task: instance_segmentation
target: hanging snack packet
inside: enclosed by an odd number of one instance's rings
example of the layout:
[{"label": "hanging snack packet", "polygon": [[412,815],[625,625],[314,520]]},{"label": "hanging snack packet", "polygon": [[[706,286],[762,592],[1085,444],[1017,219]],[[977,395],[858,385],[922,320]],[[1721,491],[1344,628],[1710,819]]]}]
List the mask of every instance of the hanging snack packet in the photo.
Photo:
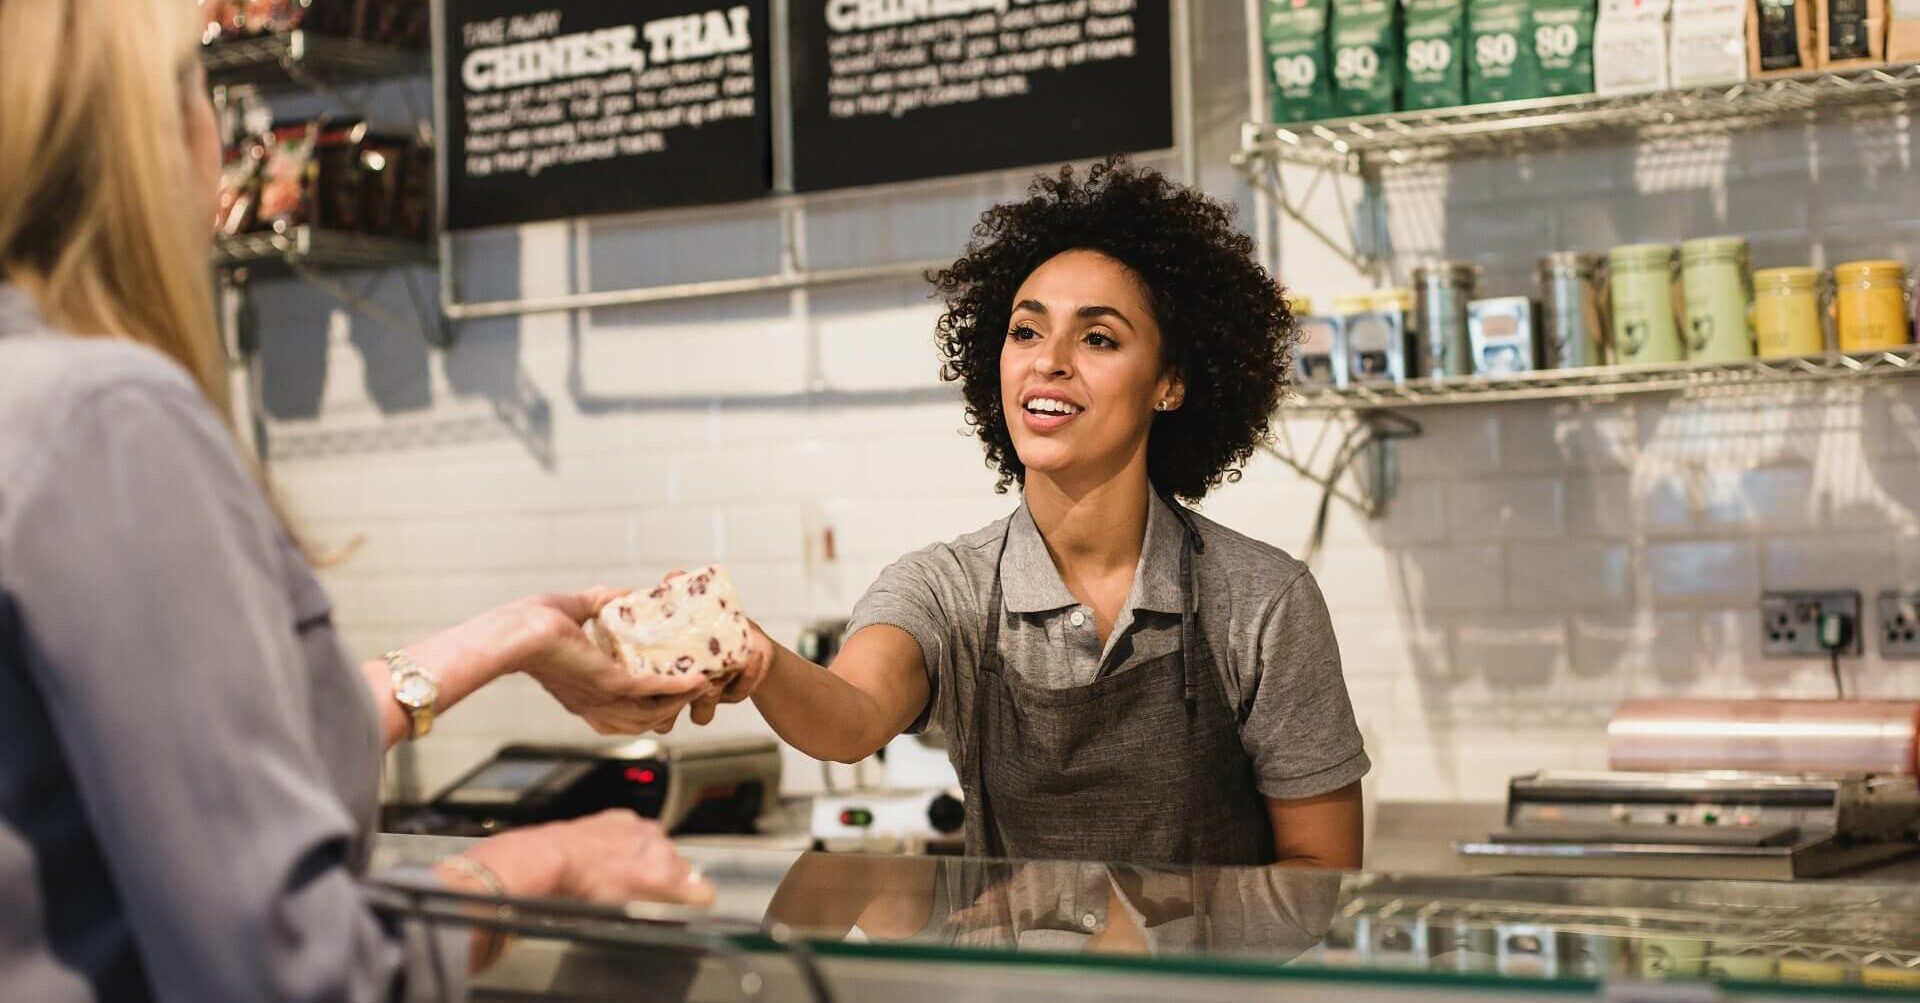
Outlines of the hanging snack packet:
[{"label": "hanging snack packet", "polygon": [[1288,124],[1332,117],[1333,109],[1328,50],[1330,0],[1266,0],[1264,36],[1269,72],[1269,90],[1273,123]]},{"label": "hanging snack packet", "polygon": [[1333,95],[1336,115],[1361,116],[1395,112],[1399,96],[1399,0],[1334,0],[1331,47],[1334,80]]},{"label": "hanging snack packet", "polygon": [[1465,64],[1467,12],[1467,0],[1405,0],[1405,33],[1402,109],[1417,110],[1452,107],[1467,103]]}]

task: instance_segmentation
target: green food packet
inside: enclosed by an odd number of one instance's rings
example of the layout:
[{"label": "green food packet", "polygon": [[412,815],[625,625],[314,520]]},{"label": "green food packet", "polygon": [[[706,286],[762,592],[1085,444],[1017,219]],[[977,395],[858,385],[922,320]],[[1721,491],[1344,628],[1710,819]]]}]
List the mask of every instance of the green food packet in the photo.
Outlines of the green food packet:
[{"label": "green food packet", "polygon": [[1466,103],[1465,45],[1466,41],[1466,0],[1405,0],[1402,109],[1415,110],[1451,107]]},{"label": "green food packet", "polygon": [[1532,0],[1533,29],[1531,35],[1539,72],[1541,96],[1566,96],[1592,93],[1594,88],[1593,45],[1597,13],[1594,0]]},{"label": "green food packet", "polygon": [[1399,0],[1334,0],[1331,51],[1334,83],[1333,92],[1336,114],[1350,116],[1381,114],[1396,111],[1399,92]]},{"label": "green food packet", "polygon": [[1328,48],[1330,0],[1265,0],[1264,31],[1273,122],[1285,124],[1328,118],[1334,115]]},{"label": "green food packet", "polygon": [[1469,12],[1468,98],[1473,103],[1505,102],[1540,97],[1542,92],[1532,39],[1532,19],[1529,0],[1471,0]]}]

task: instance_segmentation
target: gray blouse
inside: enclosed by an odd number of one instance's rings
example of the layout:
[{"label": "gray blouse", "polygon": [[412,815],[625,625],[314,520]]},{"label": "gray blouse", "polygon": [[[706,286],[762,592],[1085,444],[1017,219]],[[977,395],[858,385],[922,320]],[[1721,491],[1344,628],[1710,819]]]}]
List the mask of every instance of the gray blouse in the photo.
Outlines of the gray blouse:
[{"label": "gray blouse", "polygon": [[[456,998],[464,994],[467,939],[461,930],[434,931],[375,912],[363,882],[376,817],[381,749],[370,692],[334,637],[328,598],[255,485],[222,425],[181,368],[154,351],[122,342],[67,337],[47,329],[24,294],[0,284],[0,904],[0,1001],[341,1001]],[[430,871],[398,878],[431,882]]]}]

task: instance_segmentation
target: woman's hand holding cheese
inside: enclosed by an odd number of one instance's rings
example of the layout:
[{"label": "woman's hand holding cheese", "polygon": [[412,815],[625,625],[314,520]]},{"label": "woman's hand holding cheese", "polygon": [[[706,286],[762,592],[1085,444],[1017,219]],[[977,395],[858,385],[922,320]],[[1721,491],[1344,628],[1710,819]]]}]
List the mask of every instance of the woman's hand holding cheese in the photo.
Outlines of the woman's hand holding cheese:
[{"label": "woman's hand holding cheese", "polygon": [[598,589],[575,596],[537,597],[552,602],[546,607],[556,614],[549,627],[549,641],[539,658],[524,669],[567,709],[602,734],[633,734],[670,731],[681,710],[713,686],[707,679],[696,675],[637,673],[619,662],[594,635],[598,615],[627,594],[609,589]]},{"label": "woman's hand holding cheese", "polygon": [[733,700],[744,699],[758,679],[753,637],[765,638],[747,618],[729,575],[722,567],[710,566],[691,572],[675,570],[644,591],[599,594],[580,634],[599,662],[555,673],[549,688],[561,701],[602,731],[670,731],[681,708],[694,704],[697,724],[710,722],[715,705],[734,692]]},{"label": "woman's hand holding cheese", "polygon": [[[496,678],[519,671],[534,679],[565,708],[602,734],[633,734],[668,730],[683,709],[711,686],[705,677],[638,675],[624,667],[590,635],[585,625],[626,592],[598,587],[584,592],[534,595],[501,605],[405,649],[409,658],[426,668],[437,680],[439,708],[445,710]],[[376,658],[362,665],[362,673],[375,697],[386,747],[392,746],[409,735],[410,720],[392,696],[393,683],[387,662]]]}]

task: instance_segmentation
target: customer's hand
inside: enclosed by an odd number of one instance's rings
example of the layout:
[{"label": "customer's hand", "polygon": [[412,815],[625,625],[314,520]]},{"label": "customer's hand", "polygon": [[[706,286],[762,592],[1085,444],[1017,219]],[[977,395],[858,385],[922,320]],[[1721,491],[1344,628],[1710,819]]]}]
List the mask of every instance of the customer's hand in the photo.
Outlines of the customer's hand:
[{"label": "customer's hand", "polygon": [[677,853],[660,825],[624,809],[612,809],[578,819],[512,830],[479,843],[465,853],[497,875],[510,895],[559,898],[605,904],[620,904],[636,900],[707,907],[714,901],[714,886]]},{"label": "customer's hand", "polygon": [[748,657],[737,666],[737,673],[726,679],[722,687],[697,695],[692,701],[689,716],[696,725],[708,725],[714,716],[718,704],[742,702],[750,697],[765,678],[780,650],[779,646],[754,621],[748,620],[750,645]]},{"label": "customer's hand", "polygon": [[600,588],[581,593],[532,596],[506,607],[525,620],[524,632],[530,641],[514,667],[537,680],[557,701],[601,734],[634,734],[670,731],[682,710],[699,699],[717,699],[721,692],[711,681],[697,674],[667,676],[630,673],[595,645],[583,629],[583,624],[624,591]]}]

